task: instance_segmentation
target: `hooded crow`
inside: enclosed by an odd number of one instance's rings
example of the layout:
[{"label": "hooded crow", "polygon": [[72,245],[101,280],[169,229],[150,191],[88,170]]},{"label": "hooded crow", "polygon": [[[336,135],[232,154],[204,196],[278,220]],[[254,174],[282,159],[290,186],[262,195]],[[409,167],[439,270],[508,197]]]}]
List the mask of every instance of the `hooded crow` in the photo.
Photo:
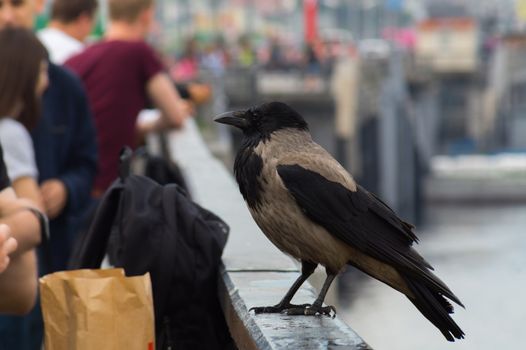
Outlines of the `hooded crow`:
[{"label": "hooded crow", "polygon": [[[252,308],[257,313],[280,313],[310,315],[329,315],[336,310],[331,306],[322,306],[325,296],[334,278],[348,264],[383,282],[407,296],[423,315],[436,326],[449,341],[464,338],[464,333],[449,315],[454,311],[448,299],[463,307],[461,302],[445,284],[433,273],[431,265],[411,247],[417,240],[412,225],[403,221],[380,199],[357,184],[349,173],[326,151],[312,140],[307,124],[300,114],[284,103],[270,102],[242,111],[224,113],[215,118],[216,122],[232,125],[242,130],[244,139],[235,159],[234,172],[241,192],[255,221],[270,241],[283,252],[299,260],[302,265],[302,273],[279,303],[273,306]],[[302,284],[313,272],[319,263],[325,267],[327,276],[319,295],[312,305],[294,305],[289,302]]]}]

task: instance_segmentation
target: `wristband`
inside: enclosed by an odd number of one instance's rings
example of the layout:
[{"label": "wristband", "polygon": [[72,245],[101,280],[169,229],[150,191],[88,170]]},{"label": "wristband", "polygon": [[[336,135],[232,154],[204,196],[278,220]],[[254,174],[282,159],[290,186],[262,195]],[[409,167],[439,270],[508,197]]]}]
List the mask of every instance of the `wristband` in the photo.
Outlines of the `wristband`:
[{"label": "wristband", "polygon": [[42,241],[49,241],[50,237],[49,221],[48,217],[39,210],[31,207],[26,207],[26,209],[33,213],[38,219],[39,221],[41,232]]}]

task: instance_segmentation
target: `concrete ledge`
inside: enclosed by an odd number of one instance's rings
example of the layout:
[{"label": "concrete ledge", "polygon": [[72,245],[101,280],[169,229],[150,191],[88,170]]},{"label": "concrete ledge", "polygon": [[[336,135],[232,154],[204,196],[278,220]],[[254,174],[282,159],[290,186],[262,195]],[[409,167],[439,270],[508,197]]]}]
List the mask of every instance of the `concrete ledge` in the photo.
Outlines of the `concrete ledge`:
[{"label": "concrete ledge", "polygon": [[[296,265],[269,242],[253,221],[231,174],[208,150],[198,131],[194,122],[190,121],[183,130],[171,132],[168,136],[169,150],[187,177],[194,200],[223,218],[231,227],[230,237],[223,255],[223,264],[219,289],[224,314],[232,335],[239,349],[371,349],[362,339],[339,318],[295,316],[277,314],[255,315],[247,311],[250,307],[276,304],[284,295],[299,273]],[[293,303],[313,303],[317,292],[306,282],[294,298]],[[155,140],[152,136],[148,143],[155,149]]]},{"label": "concrete ledge", "polygon": [[[296,272],[241,272],[229,273],[225,271],[223,277],[226,289],[223,294],[229,298],[224,303],[225,316],[230,327],[232,336],[240,349],[371,349],[368,345],[351,329],[338,318],[332,319],[326,316],[315,317],[309,316],[293,316],[269,314],[254,315],[248,312],[249,307],[276,304],[284,293],[300,274]],[[317,292],[308,285],[300,289],[295,297],[294,302],[299,304],[310,303],[316,298]]]}]

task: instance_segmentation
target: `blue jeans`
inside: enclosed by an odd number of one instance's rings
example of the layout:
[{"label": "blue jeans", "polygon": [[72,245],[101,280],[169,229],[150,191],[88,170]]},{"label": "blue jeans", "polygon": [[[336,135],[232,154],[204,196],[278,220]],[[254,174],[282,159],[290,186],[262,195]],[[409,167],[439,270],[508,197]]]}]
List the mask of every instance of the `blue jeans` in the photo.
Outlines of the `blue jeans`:
[{"label": "blue jeans", "polygon": [[31,312],[25,316],[0,316],[0,350],[39,350],[42,348],[43,336],[43,324],[39,299]]}]

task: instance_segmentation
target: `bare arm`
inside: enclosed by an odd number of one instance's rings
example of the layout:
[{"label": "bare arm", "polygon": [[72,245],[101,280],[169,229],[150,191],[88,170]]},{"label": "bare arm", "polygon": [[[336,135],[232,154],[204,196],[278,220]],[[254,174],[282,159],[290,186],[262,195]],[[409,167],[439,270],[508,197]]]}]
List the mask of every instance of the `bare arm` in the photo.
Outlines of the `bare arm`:
[{"label": "bare arm", "polygon": [[32,249],[40,243],[40,224],[38,219],[35,214],[25,209],[29,207],[37,208],[33,202],[28,200],[17,198],[13,189],[10,187],[0,191],[0,223],[7,224],[11,230],[11,236],[17,240],[18,244],[18,249],[10,256],[15,257]]},{"label": "bare arm", "polygon": [[0,276],[0,313],[4,313],[22,315],[28,313],[33,307],[35,302],[37,291],[37,274],[36,255],[34,249],[16,257],[13,257],[8,267]]},{"label": "bare arm", "polygon": [[35,206],[32,202],[24,199],[17,198],[13,189],[10,187],[0,191],[0,223],[8,225],[0,225],[0,231],[5,237],[7,234],[16,239],[18,246],[14,252],[10,249],[7,268],[0,275],[0,313],[4,313],[21,315],[29,312],[34,305],[37,292],[37,268],[35,248],[40,242],[40,223],[36,216],[26,208]]},{"label": "bare arm", "polygon": [[169,77],[164,73],[158,73],[149,80],[147,84],[147,90],[148,94],[157,108],[161,111],[163,117],[160,122],[159,127],[173,127],[178,128],[182,126],[186,117],[183,106],[183,102]]},{"label": "bare arm", "polygon": [[[37,293],[37,267],[35,247],[40,243],[40,224],[35,214],[28,210],[27,207],[41,209],[32,200],[18,198],[12,186],[0,191],[0,223],[8,225],[0,225],[0,232],[4,236],[12,236],[16,241],[16,251],[9,249],[6,269],[0,275],[0,313],[4,313],[22,315],[28,313],[34,306]],[[21,194],[26,195],[38,201],[39,191],[35,181],[31,179],[29,188],[27,182],[22,181]]]},{"label": "bare arm", "polygon": [[25,198],[31,201],[39,210],[43,211],[44,207],[43,202],[43,198],[38,183],[32,177],[28,176],[24,176],[16,179],[12,182],[12,186],[18,198]]},{"label": "bare arm", "polygon": [[7,217],[5,217],[0,219],[0,223],[8,225],[11,229],[12,235],[18,242],[18,249],[10,256],[15,257],[34,248],[39,244],[41,239],[40,232],[40,224],[36,216],[31,212],[27,210],[21,210]]}]

